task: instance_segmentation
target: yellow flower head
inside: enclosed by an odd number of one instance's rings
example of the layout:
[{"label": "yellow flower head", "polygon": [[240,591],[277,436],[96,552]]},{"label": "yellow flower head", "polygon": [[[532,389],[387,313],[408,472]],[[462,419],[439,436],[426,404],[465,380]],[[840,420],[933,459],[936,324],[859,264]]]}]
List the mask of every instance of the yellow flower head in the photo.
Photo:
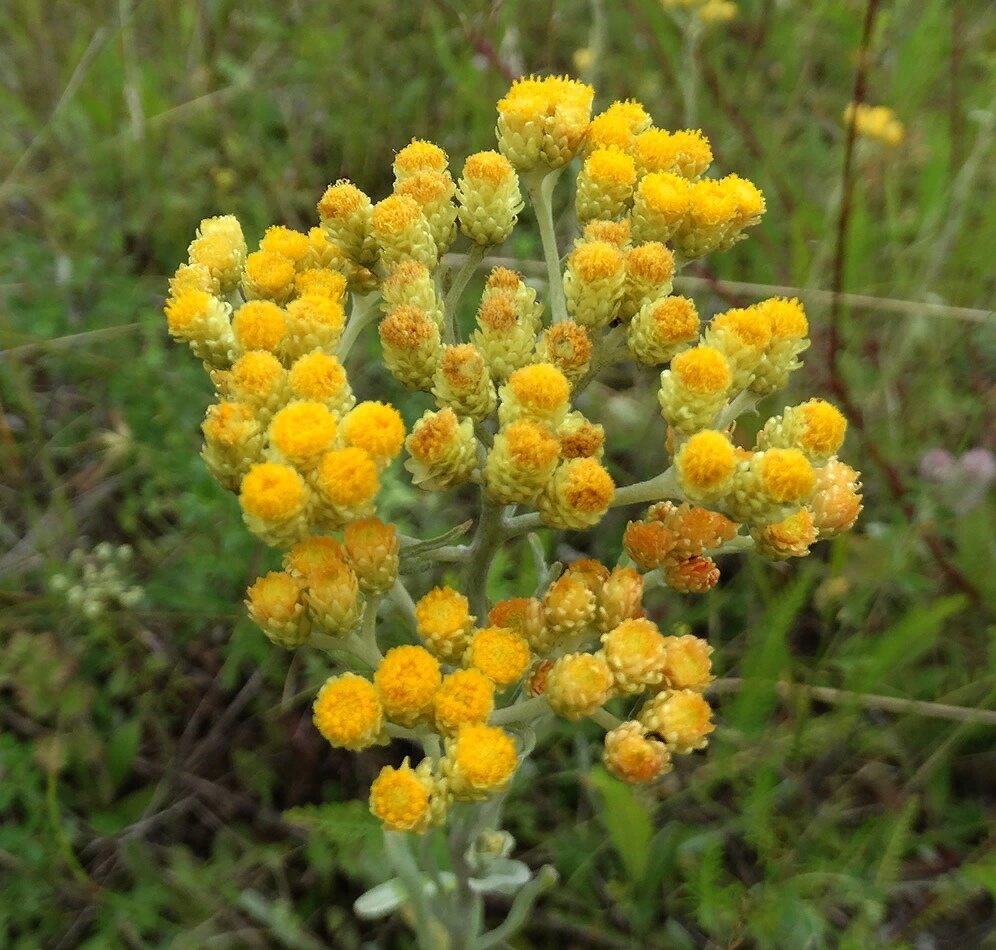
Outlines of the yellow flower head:
[{"label": "yellow flower head", "polygon": [[240,446],[258,430],[256,415],[251,407],[244,403],[224,401],[210,407],[201,428],[207,441],[228,448],[235,448]]},{"label": "yellow flower head", "polygon": [[601,455],[605,440],[605,431],[603,426],[593,423],[577,413],[571,413],[556,431],[560,446],[560,454],[563,459],[584,458],[597,458]]},{"label": "yellow flower head", "polygon": [[277,521],[288,518],[295,514],[304,506],[306,498],[306,487],[302,476],[289,466],[277,463],[260,463],[252,466],[241,482],[240,503],[245,513],[265,521]]},{"label": "yellow flower head", "polygon": [[483,298],[479,308],[477,318],[481,327],[493,333],[507,333],[515,328],[518,322],[518,313],[514,293],[510,291],[502,292],[496,291]]},{"label": "yellow flower head", "polygon": [[494,187],[511,182],[515,176],[514,168],[505,156],[496,151],[482,151],[469,156],[464,164],[463,173],[464,178],[471,182],[486,183]]},{"label": "yellow flower head", "polygon": [[605,734],[604,760],[607,770],[616,777],[631,784],[649,784],[671,769],[670,753],[664,743],[648,735],[646,728],[640,722],[627,722]]},{"label": "yellow flower head", "polygon": [[547,676],[545,694],[554,711],[568,719],[575,720],[592,714],[610,698],[614,682],[612,673],[604,658],[596,654],[576,653],[563,656],[555,661]]},{"label": "yellow flower head", "polygon": [[607,242],[581,242],[569,256],[569,267],[585,284],[608,280],[621,272],[625,264],[625,258],[618,247]]},{"label": "yellow flower head", "polygon": [[862,509],[862,501],[860,475],[855,469],[836,459],[831,459],[826,465],[817,470],[815,490],[810,505],[814,514],[814,520],[821,539],[834,537],[850,529],[854,524]]},{"label": "yellow flower head", "polygon": [[323,497],[335,506],[346,507],[360,506],[373,499],[380,487],[377,465],[368,453],[362,448],[351,446],[325,453],[320,460],[316,472],[316,484]]},{"label": "yellow flower head", "polygon": [[596,219],[586,223],[583,232],[583,240],[587,242],[595,242],[600,241],[610,243],[620,248],[625,247],[629,243],[631,236],[631,223],[627,217],[617,221],[601,220]]},{"label": "yellow flower head", "polygon": [[689,210],[690,204],[691,186],[687,179],[675,174],[664,172],[654,172],[642,178],[638,187],[638,195],[650,210],[669,219],[679,219]]},{"label": "yellow flower head", "polygon": [[487,371],[487,367],[483,356],[475,345],[466,343],[446,346],[443,350],[438,370],[455,393],[473,393],[480,384]]},{"label": "yellow flower head", "polygon": [[341,301],[347,286],[347,281],[344,275],[339,272],[323,268],[309,268],[298,273],[295,279],[295,291],[299,297],[312,296],[318,296],[325,297],[337,302]]},{"label": "yellow flower head", "polygon": [[591,337],[585,328],[570,320],[564,320],[553,324],[543,332],[543,349],[548,360],[568,378],[575,378],[586,370],[589,364],[593,349]]},{"label": "yellow flower head", "polygon": [[494,709],[494,682],[477,669],[466,669],[456,671],[444,677],[441,685],[433,699],[434,721],[437,729],[445,735],[455,735],[462,726],[484,724]]},{"label": "yellow flower head", "polygon": [[442,173],[447,169],[448,163],[447,153],[439,146],[426,140],[413,139],[409,144],[396,153],[393,165],[396,180],[400,181],[416,174],[425,172]]},{"label": "yellow flower head", "polygon": [[776,560],[782,560],[792,557],[803,557],[809,554],[810,547],[818,540],[819,532],[816,526],[813,511],[807,507],[803,507],[782,521],[753,528],[751,532],[756,544],[756,550],[764,556]]},{"label": "yellow flower head", "polygon": [[699,316],[693,301],[683,296],[669,296],[653,305],[650,313],[654,335],[661,343],[670,345],[692,341],[697,337],[699,328]]},{"label": "yellow flower head", "polygon": [[513,630],[500,627],[486,627],[474,634],[464,655],[464,664],[477,669],[500,689],[507,687],[518,681],[526,671],[531,659],[529,646],[525,638]]},{"label": "yellow flower head", "polygon": [[650,125],[651,118],[642,105],[634,100],[612,102],[607,110],[594,118],[590,125],[587,138],[589,149],[613,146],[626,150],[630,150],[634,137]]},{"label": "yellow flower head", "polygon": [[671,371],[684,387],[694,393],[708,395],[722,393],[728,389],[732,381],[731,369],[724,355],[718,350],[710,346],[700,345],[675,356],[671,363]]},{"label": "yellow flower head", "polygon": [[423,216],[420,206],[413,198],[406,195],[392,195],[377,203],[374,207],[372,219],[372,227],[375,233],[390,235],[401,235]]},{"label": "yellow flower head", "polygon": [[636,180],[636,168],[633,158],[623,150],[614,146],[597,148],[590,152],[584,163],[584,172],[595,186],[622,187],[632,186]]},{"label": "yellow flower head", "polygon": [[420,308],[409,305],[402,305],[392,310],[381,322],[379,326],[380,338],[384,344],[401,350],[414,350],[431,340],[436,327],[432,319]]},{"label": "yellow flower head", "polygon": [[365,590],[383,591],[390,587],[397,577],[400,545],[396,525],[385,523],[376,518],[365,518],[351,523],[345,528],[343,541],[349,561]]},{"label": "yellow flower head", "polygon": [[299,581],[287,573],[272,571],[257,579],[247,590],[247,603],[251,616],[261,626],[271,621],[286,623],[292,621],[296,616],[302,597],[302,588]]},{"label": "yellow flower head", "polygon": [[670,556],[677,542],[675,532],[664,524],[656,521],[632,521],[627,524],[623,539],[624,548],[628,556],[644,570],[653,570]]},{"label": "yellow flower head", "polygon": [[675,266],[672,252],[664,245],[658,242],[646,242],[630,249],[626,254],[625,261],[627,276],[643,284],[654,285],[668,284],[674,275]]},{"label": "yellow flower head", "polygon": [[614,568],[598,593],[595,621],[598,629],[604,632],[612,629],[624,620],[636,618],[643,615],[642,604],[644,585],[642,576],[634,568],[618,566]]},{"label": "yellow flower head", "polygon": [[562,492],[564,500],[570,508],[578,512],[591,513],[601,513],[606,511],[615,493],[615,484],[608,472],[598,461],[592,458],[573,459],[564,465],[568,473],[563,483]]},{"label": "yellow flower head", "polygon": [[337,220],[349,218],[369,205],[370,199],[358,188],[347,180],[342,179],[327,187],[317,206],[318,213],[323,220]]},{"label": "yellow flower head", "polygon": [[295,271],[295,263],[283,255],[273,251],[261,250],[248,255],[243,276],[243,285],[252,297],[262,298],[282,302],[288,298],[294,289]]},{"label": "yellow flower head", "polygon": [[310,244],[307,235],[293,230],[284,226],[275,225],[268,228],[260,244],[261,250],[280,254],[292,261],[295,265],[300,265],[310,250]]},{"label": "yellow flower head", "polygon": [[373,401],[359,403],[343,420],[342,427],[347,444],[363,449],[377,462],[386,463],[397,457],[404,442],[405,434],[405,426],[400,414],[392,405]]},{"label": "yellow flower head", "polygon": [[578,579],[595,595],[599,593],[604,583],[610,576],[609,570],[599,561],[589,558],[582,558],[574,561],[566,568],[565,574]]},{"label": "yellow flower head", "polygon": [[445,458],[458,436],[458,419],[453,410],[447,407],[422,420],[416,425],[406,443],[407,451],[416,459],[428,465]]},{"label": "yellow flower head", "polygon": [[763,312],[759,312],[756,308],[734,308],[714,316],[709,329],[731,335],[739,344],[758,350],[762,350],[767,347],[771,339],[771,326],[770,321]]},{"label": "yellow flower head", "polygon": [[466,597],[450,587],[435,587],[420,599],[415,607],[416,627],[419,636],[424,639],[437,654],[449,659],[460,656],[465,648],[474,619],[469,612],[469,603]]},{"label": "yellow flower head", "polygon": [[462,787],[481,793],[492,793],[500,790],[508,784],[518,765],[518,759],[514,738],[502,729],[483,725],[467,725],[460,729],[449,754],[457,781],[457,792]]},{"label": "yellow flower head", "polygon": [[674,173],[688,179],[696,178],[707,169],[713,158],[710,143],[700,130],[682,130],[673,133],[658,129],[649,129],[636,137],[634,144],[636,163],[643,173]]},{"label": "yellow flower head", "polygon": [[688,190],[689,201],[687,211],[689,228],[693,231],[704,231],[728,225],[736,219],[738,211],[738,202],[733,192],[720,181],[712,179],[705,179],[691,183]]},{"label": "yellow flower head", "polygon": [[640,720],[645,727],[663,738],[674,753],[682,754],[703,748],[707,745],[708,735],[716,729],[712,721],[712,709],[700,693],[690,690],[676,690],[661,692],[645,706],[640,715]]},{"label": "yellow flower head", "polygon": [[493,291],[503,290],[512,291],[519,290],[523,285],[522,276],[515,271],[505,267],[497,266],[491,270],[486,281],[486,289]]},{"label": "yellow flower head", "polygon": [[320,733],[334,746],[360,751],[376,743],[383,733],[383,708],[376,689],[370,681],[363,677],[348,672],[339,676],[331,677],[321,687],[313,706],[313,720]]},{"label": "yellow flower head", "polygon": [[430,172],[419,172],[402,180],[396,187],[395,194],[399,196],[407,196],[414,200],[424,214],[428,209],[442,202],[447,202],[451,196],[454,188],[452,180],[448,173]]},{"label": "yellow flower head", "polygon": [[339,300],[322,294],[308,293],[291,302],[287,306],[287,312],[301,322],[327,329],[336,333],[341,331],[345,322],[345,313]]},{"label": "yellow flower head", "polygon": [[314,579],[328,573],[344,562],[345,554],[342,544],[330,536],[312,535],[296,543],[284,555],[283,564],[285,571],[309,583]]},{"label": "yellow flower head", "polygon": [[715,430],[703,430],[692,435],[677,453],[675,464],[682,488],[691,489],[696,495],[719,493],[727,486],[736,468],[736,458],[733,446],[727,436]]},{"label": "yellow flower head", "polygon": [[431,709],[434,695],[443,681],[438,660],[422,647],[413,645],[404,645],[390,649],[379,665],[374,675],[374,681],[388,717],[402,725],[409,725],[424,717]]},{"label": "yellow flower head", "polygon": [[796,449],[770,449],[762,453],[758,472],[762,488],[767,496],[777,503],[786,504],[798,503],[807,499],[813,492],[816,477],[813,467],[802,452]]},{"label": "yellow flower head", "polygon": [[554,416],[567,405],[570,395],[570,385],[562,372],[550,363],[538,363],[523,367],[513,372],[509,378],[508,385],[517,402],[532,414],[542,417]]},{"label": "yellow flower head", "polygon": [[380,820],[386,830],[421,833],[428,828],[431,816],[431,782],[426,780],[410,767],[407,758],[400,768],[384,766],[371,786],[369,803],[372,814]]},{"label": "yellow flower head", "polygon": [[217,293],[219,287],[209,268],[203,264],[180,264],[173,275],[169,280],[169,291],[170,297],[176,297],[186,290],[199,290],[211,294]]},{"label": "yellow flower head", "polygon": [[605,660],[613,674],[616,687],[623,693],[642,693],[646,687],[660,682],[663,676],[661,669],[665,661],[665,639],[655,624],[647,619],[628,619],[601,637]]},{"label": "yellow flower head", "polygon": [[164,310],[169,331],[173,336],[183,337],[197,322],[205,319],[210,311],[214,300],[214,296],[206,291],[194,288],[183,289],[178,295],[167,300]]},{"label": "yellow flower head", "polygon": [[543,599],[544,618],[547,625],[565,636],[569,636],[577,632],[590,622],[594,616],[597,597],[583,578],[566,572],[548,587]]},{"label": "yellow flower head", "polygon": [[286,376],[286,371],[275,356],[270,351],[250,351],[241,356],[233,365],[227,380],[227,386],[229,391],[242,397],[261,399],[278,390],[282,385]]},{"label": "yellow flower head", "polygon": [[542,605],[538,599],[522,597],[520,598],[510,598],[496,603],[489,612],[488,619],[493,626],[505,628],[521,634],[528,639],[543,629],[543,612]]},{"label": "yellow flower head", "polygon": [[799,340],[805,338],[809,332],[808,322],[802,305],[797,299],[771,298],[756,304],[756,309],[768,319],[772,338],[776,340]]},{"label": "yellow flower head", "polygon": [[283,310],[270,300],[252,300],[243,304],[235,314],[233,320],[233,330],[241,348],[246,351],[259,350],[277,352],[283,343],[287,332],[286,316]]},{"label": "yellow flower head", "polygon": [[507,426],[502,429],[510,459],[516,468],[529,471],[539,471],[548,468],[559,455],[560,446],[558,441],[544,425],[527,420],[521,420]]},{"label": "yellow flower head", "polygon": [[856,104],[852,102],[848,104],[844,111],[844,123],[850,125],[853,121],[857,135],[877,140],[888,147],[893,148],[901,144],[905,137],[905,128],[892,109],[884,106],[875,106],[865,103]]},{"label": "yellow flower head", "polygon": [[269,436],[272,444],[283,457],[295,464],[307,465],[313,462],[331,447],[338,427],[335,416],[320,402],[294,402],[277,412],[270,423]]},{"label": "yellow flower head", "polygon": [[835,406],[821,399],[812,399],[796,407],[792,411],[801,423],[800,442],[803,449],[817,456],[830,456],[837,452],[843,443],[847,427],[847,420]]},{"label": "yellow flower head", "polygon": [[324,402],[337,399],[343,393],[347,383],[346,373],[338,359],[318,349],[297,359],[290,368],[289,383],[292,392],[297,398]]},{"label": "yellow flower head", "polygon": [[713,649],[706,641],[690,634],[671,636],[665,638],[666,658],[663,668],[664,682],[668,688],[677,690],[684,689],[703,691],[713,679],[711,657]]}]

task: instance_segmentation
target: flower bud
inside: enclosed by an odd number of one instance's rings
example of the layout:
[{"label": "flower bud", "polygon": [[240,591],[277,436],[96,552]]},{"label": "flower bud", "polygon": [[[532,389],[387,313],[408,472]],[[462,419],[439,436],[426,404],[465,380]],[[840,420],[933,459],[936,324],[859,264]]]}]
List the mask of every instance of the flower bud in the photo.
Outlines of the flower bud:
[{"label": "flower bud", "polygon": [[599,522],[608,509],[615,494],[615,485],[607,470],[593,458],[580,458],[562,462],[540,496],[538,506],[543,522],[549,526],[569,530],[580,530],[592,527]]},{"label": "flower bud", "polygon": [[283,304],[293,295],[296,272],[294,262],[277,252],[261,250],[248,255],[242,275],[241,286],[247,300],[268,300],[278,304]]},{"label": "flower bud", "polygon": [[754,378],[754,372],[769,347],[771,339],[770,324],[763,313],[754,308],[735,308],[715,316],[705,331],[706,344],[721,352],[726,358],[733,374],[732,390],[741,390],[750,386]]},{"label": "flower bud", "polygon": [[560,453],[562,459],[585,458],[601,459],[604,453],[605,432],[604,427],[589,420],[580,412],[574,411],[567,414],[555,433],[560,444]]},{"label": "flower bud", "polygon": [[273,413],[285,404],[288,394],[288,374],[277,358],[267,351],[250,351],[235,361],[230,372],[226,373],[219,386],[230,400],[241,402],[253,409],[261,426],[267,425]]},{"label": "flower bud", "polygon": [[387,314],[396,308],[408,306],[421,310],[434,321],[441,332],[443,327],[443,305],[437,294],[434,282],[428,269],[418,261],[407,259],[397,264],[383,281],[382,288],[382,306]]},{"label": "flower bud", "polygon": [[241,226],[233,215],[202,219],[193,242],[188,249],[190,265],[202,265],[207,269],[221,294],[229,294],[238,286],[247,257],[247,249]]},{"label": "flower bud", "polygon": [[802,365],[797,356],[810,346],[808,335],[808,322],[803,308],[797,299],[771,298],[755,305],[755,309],[767,319],[771,334],[770,342],[764,355],[754,370],[750,390],[761,395],[767,395],[782,389],[787,384],[790,373]]},{"label": "flower bud", "polygon": [[563,281],[567,307],[576,322],[586,328],[595,329],[604,327],[616,317],[623,291],[626,273],[624,255],[616,246],[605,242],[581,242],[569,255]]},{"label": "flower bud", "polygon": [[651,126],[652,121],[650,116],[639,102],[631,100],[613,102],[604,112],[593,118],[589,127],[586,144],[589,151],[599,148],[615,146],[631,153],[636,136]]},{"label": "flower bud", "polygon": [[405,437],[405,427],[401,415],[393,405],[372,401],[366,401],[359,404],[342,419],[341,430],[341,440],[345,445],[360,448],[367,452],[382,472],[400,453]]},{"label": "flower bud", "polygon": [[711,659],[713,648],[704,640],[689,634],[665,637],[666,660],[663,667],[664,683],[665,687],[672,690],[691,690],[703,692],[713,679]]},{"label": "flower bud", "polygon": [[706,429],[692,435],[678,450],[674,463],[679,484],[684,495],[691,501],[706,503],[724,496],[733,487],[737,464],[734,448],[728,437],[722,433]]},{"label": "flower bud", "polygon": [[432,778],[428,760],[423,760],[417,769],[412,769],[406,757],[400,768],[384,765],[371,787],[369,803],[372,814],[381,821],[385,830],[421,834],[442,819],[435,805],[435,785]]},{"label": "flower bud", "polygon": [[712,347],[701,345],[677,354],[672,360],[670,368],[662,372],[659,397],[663,418],[680,433],[691,433],[710,425],[724,406],[733,380],[731,369],[724,355]]},{"label": "flower bud", "polygon": [[605,661],[612,672],[616,690],[623,694],[637,694],[662,681],[666,654],[665,639],[655,624],[646,619],[630,619],[602,635],[601,640]]},{"label": "flower bud", "polygon": [[596,608],[596,596],[582,578],[566,573],[556,580],[546,591],[543,602],[543,609],[545,636],[551,645],[580,636],[594,619]]},{"label": "flower bud", "polygon": [[396,183],[400,183],[415,175],[422,173],[445,173],[448,168],[448,157],[444,149],[432,142],[413,138],[410,143],[397,152],[392,167]]},{"label": "flower bud", "polygon": [[244,403],[223,401],[208,408],[205,419],[201,427],[206,440],[201,455],[213,477],[227,490],[236,491],[252,464],[261,461],[263,439],[260,424],[251,406]]},{"label": "flower bud", "polygon": [[803,453],[796,449],[776,449],[753,453],[748,459],[739,463],[730,492],[724,500],[724,505],[729,514],[738,521],[756,524],[766,524],[783,520],[800,505],[808,502],[815,488],[816,476],[814,469]]},{"label": "flower bud", "polygon": [[670,754],[665,744],[649,735],[647,730],[641,723],[634,721],[625,723],[605,734],[603,760],[608,771],[617,778],[631,784],[650,784],[672,769]]},{"label": "flower bud", "polygon": [[591,337],[587,330],[570,319],[554,323],[544,331],[536,348],[536,357],[538,362],[552,364],[572,383],[579,381],[588,371],[593,348]]},{"label": "flower bud", "polygon": [[708,557],[693,557],[682,560],[669,560],[662,565],[662,575],[665,583],[672,589],[682,593],[702,594],[707,592],[717,585],[720,573],[714,561]]},{"label": "flower bud", "polygon": [[357,576],[351,567],[343,561],[329,563],[326,569],[312,575],[308,582],[307,597],[308,608],[313,622],[324,631],[335,636],[348,634],[360,619],[363,606]]},{"label": "flower bud", "polygon": [[431,231],[430,225],[417,201],[407,195],[395,194],[375,204],[371,217],[371,234],[379,250],[381,259],[387,268],[392,268],[405,259],[414,259],[430,270],[434,270],[438,262],[439,252]]},{"label": "flower bud", "polygon": [[678,232],[689,209],[691,186],[685,178],[671,173],[650,173],[641,179],[636,191],[632,216],[633,236],[638,241],[652,241],[666,243]]},{"label": "flower bud", "polygon": [[169,334],[176,340],[188,343],[194,355],[212,368],[224,368],[230,366],[235,342],[230,321],[231,315],[230,306],[204,290],[186,289],[168,300],[164,308]]},{"label": "flower bud", "polygon": [[345,551],[341,543],[332,537],[321,535],[311,535],[298,542],[287,551],[283,558],[283,569],[294,577],[301,579],[306,586],[315,578],[336,568],[338,564],[345,561]]},{"label": "flower bud", "polygon": [[633,568],[617,566],[612,570],[596,595],[596,611],[594,621],[597,630],[604,633],[614,628],[625,621],[642,616],[642,603],[644,584],[641,575]]},{"label": "flower bud", "polygon": [[469,479],[477,463],[477,442],[474,434],[472,421],[468,418],[459,421],[452,409],[446,408],[438,412],[426,411],[415,425],[405,444],[410,456],[404,463],[405,467],[412,475],[413,484],[425,490],[443,491],[464,483]]},{"label": "flower bud", "polygon": [[[430,234],[435,245],[437,257],[442,256],[452,244],[456,236],[457,207],[452,200],[457,189],[449,172],[424,171],[408,176],[395,186],[395,195],[413,198],[426,220]],[[375,223],[378,217],[375,207]]]},{"label": "flower bud", "polygon": [[398,575],[399,561],[399,543],[396,527],[392,524],[386,524],[375,517],[356,521],[347,526],[344,533],[344,548],[350,565],[357,576],[361,589],[367,592],[386,591],[392,586]]},{"label": "flower bud", "polygon": [[712,709],[700,693],[689,690],[667,690],[660,693],[649,701],[640,712],[639,720],[647,729],[663,738],[673,753],[682,754],[704,748],[708,743],[708,735],[716,729],[712,722]]},{"label": "flower bud", "polygon": [[380,488],[380,483],[377,465],[371,456],[362,448],[352,446],[326,452],[318,461],[313,477],[317,504],[315,514],[316,522],[326,529],[335,530],[352,521],[372,515],[376,496]]},{"label": "flower bud", "polygon": [[494,501],[501,504],[530,503],[535,499],[550,479],[556,467],[559,456],[559,442],[546,427],[538,423],[524,419],[503,427],[496,435],[484,467],[484,482],[488,495]]},{"label": "flower bud", "polygon": [[555,427],[562,421],[568,411],[570,395],[570,385],[562,372],[550,363],[537,363],[517,370],[511,374],[507,383],[499,388],[499,419],[502,426],[521,419],[528,419]]},{"label": "flower bud", "polygon": [[851,529],[863,508],[862,502],[860,474],[848,465],[836,459],[831,459],[826,465],[816,471],[815,487],[809,505],[813,512],[814,522],[821,540],[832,538]]},{"label": "flower bud", "polygon": [[563,656],[555,661],[547,676],[546,687],[544,694],[553,710],[563,717],[575,721],[585,716],[589,716],[599,709],[612,695],[613,675],[604,658],[599,654],[576,653]]},{"label": "flower bud", "polygon": [[663,244],[656,242],[647,242],[628,249],[625,255],[626,276],[623,295],[620,301],[619,314],[623,320],[629,320],[647,303],[660,300],[671,293],[675,266],[672,252]]},{"label": "flower bud", "polygon": [[636,137],[633,148],[637,168],[641,177],[653,173],[672,173],[690,180],[700,177],[710,165],[713,157],[710,143],[700,130],[682,130],[671,132],[660,129],[648,129]]},{"label": "flower bud", "polygon": [[273,417],[268,430],[270,453],[276,461],[285,462],[303,471],[313,469],[322,455],[330,449],[335,438],[338,427],[336,417],[320,402],[294,401],[278,411]]},{"label": "flower bud", "polygon": [[457,194],[461,231],[476,243],[485,246],[502,244],[511,234],[523,205],[518,178],[510,162],[498,152],[484,151],[469,156],[465,163]]},{"label": "flower bud", "polygon": [[768,559],[779,561],[794,557],[804,557],[810,553],[810,548],[818,539],[819,533],[815,525],[812,509],[803,507],[782,521],[751,528],[751,535],[754,539],[757,552]]},{"label": "flower bud", "polygon": [[483,296],[477,316],[478,329],[472,334],[472,340],[483,355],[494,378],[500,382],[507,380],[511,373],[531,362],[532,354],[535,343],[535,334],[532,322],[521,318],[515,292],[511,290],[492,290]]},{"label": "flower bud", "polygon": [[757,444],[760,449],[777,448],[795,448],[802,452],[813,465],[822,465],[835,455],[843,443],[848,421],[835,406],[821,399],[812,399],[804,403],[785,409],[781,416],[771,417],[758,435]]},{"label": "flower bud", "polygon": [[684,351],[699,337],[699,317],[693,302],[687,298],[679,296],[669,296],[643,304],[627,328],[627,341],[629,350],[634,359],[645,365],[657,365],[671,361],[678,354]]},{"label": "flower bud", "polygon": [[291,361],[318,348],[332,354],[338,346],[345,323],[345,315],[341,302],[327,295],[308,293],[293,300],[286,306],[286,339],[283,350],[285,356]]},{"label": "flower bud", "polygon": [[444,346],[435,372],[432,392],[441,408],[452,408],[459,416],[481,421],[493,412],[497,401],[495,390],[488,367],[483,356],[476,346],[470,343]]},{"label": "flower bud", "polygon": [[263,631],[271,641],[288,649],[293,649],[306,642],[311,630],[311,623],[306,609],[302,584],[285,572],[271,572],[257,579],[248,589],[246,604],[250,617]]},{"label": "flower bud", "polygon": [[594,219],[614,219],[627,213],[632,202],[633,192],[637,177],[634,159],[619,147],[611,146],[598,148],[590,151],[578,176],[575,205],[578,221],[582,223]]},{"label": "flower bud", "polygon": [[505,628],[522,635],[526,640],[532,650],[536,652],[548,652],[553,639],[545,625],[543,606],[537,598],[510,598],[496,603],[489,613],[488,622],[493,626]]},{"label": "flower bud", "polygon": [[317,208],[323,229],[330,242],[338,246],[353,263],[368,266],[376,262],[377,248],[370,232],[373,207],[369,197],[345,178],[328,187],[319,202]]},{"label": "flower bud", "polygon": [[440,334],[438,324],[425,311],[410,305],[395,307],[380,323],[379,332],[383,350],[384,363],[392,374],[409,389],[430,390],[440,354]]},{"label": "flower bud", "polygon": [[302,270],[308,267],[310,246],[308,236],[302,233],[281,225],[274,225],[267,228],[259,246],[259,250],[281,254],[292,262],[297,270]]}]

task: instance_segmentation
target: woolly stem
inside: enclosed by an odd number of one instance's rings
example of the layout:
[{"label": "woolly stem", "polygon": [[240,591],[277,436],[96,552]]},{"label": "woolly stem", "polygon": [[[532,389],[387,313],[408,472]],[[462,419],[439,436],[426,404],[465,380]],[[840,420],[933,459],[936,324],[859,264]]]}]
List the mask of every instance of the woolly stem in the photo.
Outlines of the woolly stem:
[{"label": "woolly stem", "polygon": [[445,325],[444,330],[445,342],[450,343],[456,342],[458,337],[457,311],[462,294],[484,256],[487,249],[484,245],[475,244],[466,254],[462,265],[455,277],[445,297],[444,303]]},{"label": "woolly stem", "polygon": [[557,181],[564,168],[551,171],[544,170],[528,173],[522,176],[538,222],[548,277],[548,287],[553,323],[561,322],[568,318],[560,261],[552,209],[552,196]]},{"label": "woolly stem", "polygon": [[353,303],[351,315],[340,342],[337,355],[340,362],[344,362],[363,329],[375,319],[378,312],[377,306],[381,296],[375,292],[365,295],[353,295]]}]

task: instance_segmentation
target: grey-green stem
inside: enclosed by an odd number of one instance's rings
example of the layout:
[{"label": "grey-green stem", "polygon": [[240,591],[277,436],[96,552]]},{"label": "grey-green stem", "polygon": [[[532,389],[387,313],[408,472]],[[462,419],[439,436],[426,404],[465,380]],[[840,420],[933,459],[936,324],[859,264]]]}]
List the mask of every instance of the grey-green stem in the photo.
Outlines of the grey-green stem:
[{"label": "grey-green stem", "polygon": [[537,218],[547,271],[552,320],[555,324],[568,318],[557,240],[553,221],[552,196],[558,179],[565,168],[563,167],[553,170],[541,169],[521,175]]}]

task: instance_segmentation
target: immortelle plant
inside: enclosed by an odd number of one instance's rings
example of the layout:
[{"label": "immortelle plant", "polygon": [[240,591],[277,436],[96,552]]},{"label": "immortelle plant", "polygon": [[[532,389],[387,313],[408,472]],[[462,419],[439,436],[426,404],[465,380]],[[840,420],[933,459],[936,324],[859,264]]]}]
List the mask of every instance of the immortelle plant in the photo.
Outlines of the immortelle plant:
[{"label": "immortelle plant", "polygon": [[[693,301],[671,292],[678,267],[736,243],[766,210],[760,190],[739,176],[704,177],[713,156],[702,132],[659,130],[639,102],[616,102],[591,119],[593,89],[570,78],[519,79],[498,104],[498,150],[471,154],[455,182],[441,147],[416,139],[395,154],[393,193],[376,203],[350,181],[335,181],[317,203],[320,222],[306,234],[273,225],[251,254],[235,217],[204,219],[171,283],[165,310],[169,332],[202,360],[218,393],[203,422],[203,460],[222,487],[238,494],[245,524],[262,541],[283,551],[283,569],[258,578],[247,592],[248,613],[276,645],[327,652],[330,674],[314,700],[314,725],[332,745],[358,751],[399,738],[422,751],[380,771],[370,790],[370,809],[384,827],[391,878],[356,901],[357,912],[370,918],[403,909],[423,948],[500,946],[523,923],[539,893],[556,878],[511,859],[512,838],[500,830],[501,805],[517,770],[552,717],[593,720],[605,728],[604,763],[609,772],[628,783],[653,783],[672,768],[672,757],[703,749],[714,727],[705,692],[711,680],[711,646],[685,629],[660,630],[643,612],[644,591],[657,586],[700,595],[718,583],[717,554],[754,550],[771,560],[805,556],[814,543],[851,528],[862,506],[858,473],[836,457],[847,423],[836,407],[814,398],[769,419],[751,446],[737,438],[736,419],[784,386],[808,344],[807,318],[797,300],[771,299],[702,320]],[[660,375],[657,471],[645,481],[618,487],[605,463],[605,429],[584,414],[584,392],[600,370],[628,359]],[[473,534],[459,524],[429,540],[408,537],[375,516],[378,491],[388,477],[406,477],[425,492],[449,492],[469,482],[479,487]],[[469,338],[462,339],[457,317],[462,295],[487,252],[510,238],[526,192],[538,222],[547,273],[544,298],[513,269],[490,269]],[[619,505],[645,509],[625,530],[622,563],[547,563],[539,530],[586,532]],[[412,394],[410,433],[394,405],[354,398],[345,367],[356,340],[376,322],[384,365]],[[491,604],[486,585],[496,552],[513,543],[528,544],[540,575],[536,590]],[[552,213],[553,189],[572,166],[579,235],[569,249],[558,247]],[[507,919],[485,933],[482,896],[500,892],[511,902]],[[467,243],[453,270],[440,262],[460,234]],[[426,587],[445,570],[459,585]],[[390,468],[404,450],[406,476]]]}]

